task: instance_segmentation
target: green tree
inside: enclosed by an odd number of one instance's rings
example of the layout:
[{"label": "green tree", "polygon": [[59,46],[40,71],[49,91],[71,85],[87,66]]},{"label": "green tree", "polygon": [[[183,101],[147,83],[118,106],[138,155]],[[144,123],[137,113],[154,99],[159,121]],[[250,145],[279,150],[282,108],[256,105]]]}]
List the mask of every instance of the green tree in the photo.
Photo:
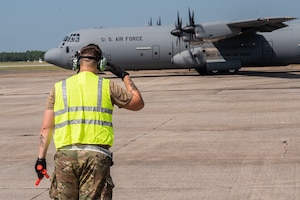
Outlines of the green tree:
[{"label": "green tree", "polygon": [[0,62],[9,62],[26,61],[32,61],[42,59],[44,58],[45,51],[40,51],[34,50],[36,51],[17,52],[0,52]]}]

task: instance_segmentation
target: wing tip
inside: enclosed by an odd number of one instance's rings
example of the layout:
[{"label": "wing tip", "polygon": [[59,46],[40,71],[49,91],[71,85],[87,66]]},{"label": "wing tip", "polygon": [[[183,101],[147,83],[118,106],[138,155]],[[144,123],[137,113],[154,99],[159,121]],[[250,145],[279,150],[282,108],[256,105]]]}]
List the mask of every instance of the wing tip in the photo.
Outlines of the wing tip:
[{"label": "wing tip", "polygon": [[262,17],[257,19],[257,21],[268,21],[277,20],[288,21],[296,19],[299,19],[291,16],[285,16],[283,17]]}]

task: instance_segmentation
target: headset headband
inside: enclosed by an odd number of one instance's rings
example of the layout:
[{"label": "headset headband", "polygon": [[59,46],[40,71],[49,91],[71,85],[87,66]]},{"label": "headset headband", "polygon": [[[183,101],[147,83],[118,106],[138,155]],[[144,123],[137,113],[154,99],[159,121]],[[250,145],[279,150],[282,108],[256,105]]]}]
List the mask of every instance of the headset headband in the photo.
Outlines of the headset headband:
[{"label": "headset headband", "polygon": [[98,62],[100,60],[93,56],[79,56],[79,58],[77,59],[86,58],[96,60]]}]

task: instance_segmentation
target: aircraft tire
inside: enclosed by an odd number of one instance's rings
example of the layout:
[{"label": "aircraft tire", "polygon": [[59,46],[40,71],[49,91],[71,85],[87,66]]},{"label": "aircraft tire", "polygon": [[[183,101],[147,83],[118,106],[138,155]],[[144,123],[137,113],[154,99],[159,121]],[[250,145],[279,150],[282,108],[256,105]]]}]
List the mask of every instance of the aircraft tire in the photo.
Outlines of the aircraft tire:
[{"label": "aircraft tire", "polygon": [[196,68],[196,70],[199,74],[200,75],[207,75],[208,74],[205,68]]},{"label": "aircraft tire", "polygon": [[215,75],[219,73],[219,70],[211,70],[211,74]]},{"label": "aircraft tire", "polygon": [[239,69],[231,69],[227,71],[229,72],[228,73],[233,75],[238,73],[239,71]]}]

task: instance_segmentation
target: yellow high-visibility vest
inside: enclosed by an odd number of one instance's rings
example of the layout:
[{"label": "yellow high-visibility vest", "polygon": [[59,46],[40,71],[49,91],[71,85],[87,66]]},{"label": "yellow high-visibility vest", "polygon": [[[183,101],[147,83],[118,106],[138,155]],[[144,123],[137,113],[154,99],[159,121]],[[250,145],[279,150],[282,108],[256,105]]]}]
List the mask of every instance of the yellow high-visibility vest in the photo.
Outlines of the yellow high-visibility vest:
[{"label": "yellow high-visibility vest", "polygon": [[55,125],[53,138],[56,148],[58,149],[64,146],[75,144],[99,144],[112,146],[114,139],[112,120],[113,106],[110,95],[109,80],[110,79],[100,78],[92,72],[82,72],[55,84],[55,93],[54,116]]}]

